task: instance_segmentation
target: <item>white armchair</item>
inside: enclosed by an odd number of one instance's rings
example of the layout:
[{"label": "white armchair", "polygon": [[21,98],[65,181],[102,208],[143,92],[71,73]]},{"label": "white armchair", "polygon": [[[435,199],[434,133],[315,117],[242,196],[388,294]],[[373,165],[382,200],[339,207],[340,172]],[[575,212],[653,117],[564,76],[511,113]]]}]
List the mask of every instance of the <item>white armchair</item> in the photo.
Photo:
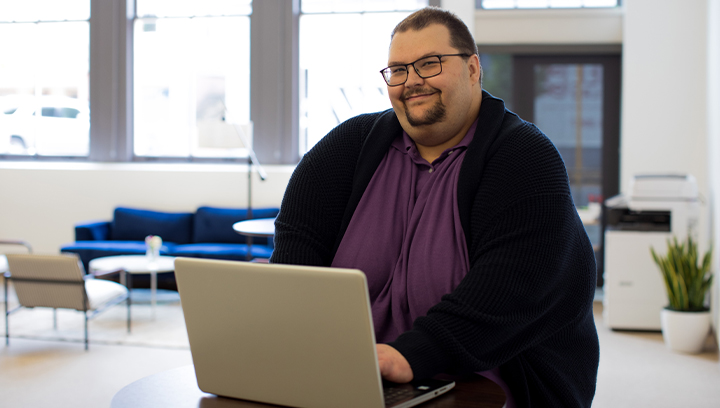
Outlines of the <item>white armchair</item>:
[{"label": "white armchair", "polygon": [[[5,273],[5,304],[6,344],[9,345],[9,315],[22,308],[42,307],[75,309],[85,313],[85,349],[88,350],[88,320],[109,307],[125,301],[127,305],[127,324],[128,334],[131,330],[131,301],[126,287],[114,282],[98,279],[84,273],[83,267],[76,255],[67,255],[6,254],[9,271]],[[12,310],[8,310],[8,281],[12,282],[20,305]]]}]

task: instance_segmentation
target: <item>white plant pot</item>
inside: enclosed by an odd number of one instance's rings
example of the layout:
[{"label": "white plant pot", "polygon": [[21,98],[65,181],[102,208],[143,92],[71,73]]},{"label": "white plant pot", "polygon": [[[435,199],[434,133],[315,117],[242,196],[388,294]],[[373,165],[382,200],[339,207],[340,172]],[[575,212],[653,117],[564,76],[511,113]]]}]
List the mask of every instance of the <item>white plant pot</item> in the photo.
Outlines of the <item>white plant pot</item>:
[{"label": "white plant pot", "polygon": [[661,325],[664,342],[669,349],[678,352],[695,354],[701,352],[703,348],[710,330],[711,318],[710,311],[694,312],[681,312],[665,309],[661,310]]}]

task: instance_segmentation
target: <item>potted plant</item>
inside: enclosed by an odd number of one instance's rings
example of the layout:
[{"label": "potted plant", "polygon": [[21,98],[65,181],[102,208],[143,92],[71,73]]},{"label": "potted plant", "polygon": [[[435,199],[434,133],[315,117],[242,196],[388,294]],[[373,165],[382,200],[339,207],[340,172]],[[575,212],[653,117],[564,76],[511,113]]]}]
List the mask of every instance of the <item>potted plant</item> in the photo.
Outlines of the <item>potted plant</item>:
[{"label": "potted plant", "polygon": [[700,260],[698,256],[697,245],[690,236],[685,242],[679,243],[676,237],[667,241],[667,253],[663,256],[659,255],[651,248],[652,255],[662,274],[670,304],[661,311],[661,325],[663,336],[666,346],[672,350],[687,353],[698,353],[702,350],[710,328],[710,311],[705,305],[705,296],[711,287],[713,276],[710,270],[711,266],[712,249],[708,250]]}]

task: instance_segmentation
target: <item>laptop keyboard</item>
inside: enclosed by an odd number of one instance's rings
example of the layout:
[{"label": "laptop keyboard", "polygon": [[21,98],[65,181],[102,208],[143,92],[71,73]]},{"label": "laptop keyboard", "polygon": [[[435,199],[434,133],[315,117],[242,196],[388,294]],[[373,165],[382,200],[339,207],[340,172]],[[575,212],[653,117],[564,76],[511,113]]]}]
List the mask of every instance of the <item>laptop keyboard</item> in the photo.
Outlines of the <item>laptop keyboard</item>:
[{"label": "laptop keyboard", "polygon": [[422,393],[417,391],[411,386],[405,385],[407,386],[395,386],[387,387],[383,388],[384,394],[385,405],[389,407],[397,403],[414,398],[417,394],[418,395]]}]

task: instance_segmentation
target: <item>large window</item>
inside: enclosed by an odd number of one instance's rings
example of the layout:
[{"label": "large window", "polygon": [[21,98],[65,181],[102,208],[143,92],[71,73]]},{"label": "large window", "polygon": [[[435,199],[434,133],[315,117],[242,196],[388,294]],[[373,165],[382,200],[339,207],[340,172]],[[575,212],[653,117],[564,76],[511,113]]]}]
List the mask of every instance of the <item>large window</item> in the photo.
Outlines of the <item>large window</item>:
[{"label": "large window", "polygon": [[[426,0],[368,1],[361,0],[337,2],[318,0],[303,0],[300,21],[300,116],[299,138],[300,154],[304,154],[339,123],[359,114],[383,110],[391,108],[385,83],[378,71],[386,66],[392,29],[411,12],[428,5]],[[331,35],[339,32],[350,32],[354,35]]]},{"label": "large window", "polygon": [[244,157],[247,153],[246,149],[251,141],[250,110],[250,26],[251,0],[224,0],[189,2],[150,0],[137,0],[137,15],[134,25],[134,134],[133,152],[135,156],[156,157]]},{"label": "large window", "polygon": [[89,151],[89,30],[90,0],[25,0],[16,2],[8,1],[0,3],[0,90],[0,155],[27,157],[50,156],[87,156]]}]

